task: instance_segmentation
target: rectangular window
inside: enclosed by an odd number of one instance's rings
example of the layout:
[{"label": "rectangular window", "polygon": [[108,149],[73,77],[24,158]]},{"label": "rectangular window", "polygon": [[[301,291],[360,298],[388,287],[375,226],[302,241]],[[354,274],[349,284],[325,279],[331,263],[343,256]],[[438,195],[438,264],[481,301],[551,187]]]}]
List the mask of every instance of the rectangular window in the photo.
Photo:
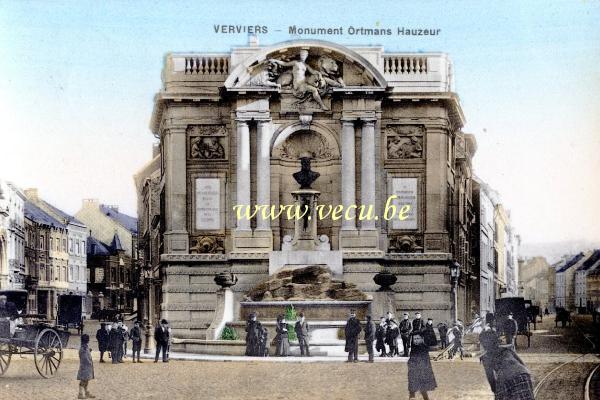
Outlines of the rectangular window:
[{"label": "rectangular window", "polygon": [[80,248],[79,241],[76,241],[75,252],[78,255],[80,255]]},{"label": "rectangular window", "polygon": [[53,249],[53,239],[52,236],[49,240],[49,249]]},{"label": "rectangular window", "polygon": [[40,237],[39,248],[43,250],[44,248],[44,239],[45,241],[44,235],[41,235]]},{"label": "rectangular window", "polygon": [[73,239],[69,239],[69,252],[72,253],[73,253],[74,249],[73,248]]}]

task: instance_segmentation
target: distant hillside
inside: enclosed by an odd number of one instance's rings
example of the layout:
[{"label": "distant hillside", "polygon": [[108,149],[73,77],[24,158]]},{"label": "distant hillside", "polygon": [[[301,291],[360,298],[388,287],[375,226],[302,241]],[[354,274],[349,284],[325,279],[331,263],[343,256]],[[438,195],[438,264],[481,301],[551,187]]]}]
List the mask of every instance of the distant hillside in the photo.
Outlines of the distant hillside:
[{"label": "distant hillside", "polygon": [[520,249],[520,257],[526,258],[538,256],[544,256],[550,264],[557,262],[564,254],[574,254],[600,248],[600,242],[583,241],[568,241],[558,242],[536,243],[522,243]]}]

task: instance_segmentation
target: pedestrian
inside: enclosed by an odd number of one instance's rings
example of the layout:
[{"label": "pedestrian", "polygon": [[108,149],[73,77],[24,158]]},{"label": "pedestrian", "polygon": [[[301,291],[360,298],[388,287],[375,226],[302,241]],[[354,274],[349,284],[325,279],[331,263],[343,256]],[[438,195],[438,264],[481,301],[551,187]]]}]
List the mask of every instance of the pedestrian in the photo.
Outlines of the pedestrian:
[{"label": "pedestrian", "polygon": [[360,323],[356,317],[356,312],[351,309],[349,318],[345,326],[345,351],[348,352],[348,358],[347,362],[358,362],[358,339],[359,335],[362,330]]},{"label": "pedestrian", "polygon": [[245,356],[259,356],[259,345],[262,332],[260,328],[260,324],[257,320],[257,316],[254,312],[250,314],[246,323],[246,349]]},{"label": "pedestrian", "polygon": [[258,353],[257,355],[262,357],[266,357],[269,355],[268,334],[268,329],[259,323],[259,342]]},{"label": "pedestrian", "polygon": [[453,341],[453,345],[449,353],[449,359],[453,359],[457,352],[460,352],[460,358],[462,361],[464,356],[463,339],[463,332],[459,323],[455,322],[451,331],[454,337]]},{"label": "pedestrian", "polygon": [[372,363],[374,360],[374,355],[373,344],[375,340],[375,336],[376,330],[375,324],[372,320],[371,316],[367,314],[366,318],[365,333],[364,338],[367,350],[368,356],[368,361]]},{"label": "pedestrian", "polygon": [[413,335],[418,334],[422,335],[423,331],[425,327],[425,324],[421,317],[421,313],[420,312],[416,312],[415,314],[415,318],[412,323],[412,333]]},{"label": "pedestrian", "polygon": [[297,336],[301,353],[301,356],[310,356],[309,343],[309,326],[305,319],[304,313],[299,313],[299,319],[295,325],[295,332]]},{"label": "pedestrian", "polygon": [[109,335],[108,346],[108,358],[112,359],[112,345],[110,337],[110,333],[112,329],[113,324],[109,323],[107,325],[106,323],[107,334]]},{"label": "pedestrian", "polygon": [[127,350],[129,338],[129,330],[125,323],[122,323],[122,327],[123,343],[123,358],[127,358]]},{"label": "pedestrian", "polygon": [[397,325],[394,319],[389,320],[389,325],[386,334],[386,338],[385,342],[389,347],[389,357],[393,357],[398,354],[398,343],[397,339],[400,333]]},{"label": "pedestrian", "polygon": [[506,339],[506,344],[511,345],[516,349],[516,336],[518,332],[518,326],[517,321],[513,317],[513,313],[509,312],[507,319],[504,324],[504,331]]},{"label": "pedestrian", "polygon": [[78,399],[96,398],[88,390],[88,384],[90,380],[94,379],[94,373],[93,362],[91,354],[91,350],[89,347],[89,335],[83,334],[80,339],[79,360],[79,369],[77,375],[77,380],[79,380],[79,392]]},{"label": "pedestrian", "polygon": [[133,362],[136,363],[136,354],[137,356],[137,362],[141,364],[140,357],[141,348],[142,340],[142,332],[139,321],[135,321],[133,328],[131,329],[130,336],[132,343],[132,354]]},{"label": "pedestrian", "polygon": [[15,304],[8,300],[7,296],[2,294],[0,297],[0,323],[7,327],[8,332],[6,333],[11,337],[15,335],[17,323],[16,321],[19,317],[19,313]]},{"label": "pedestrian", "polygon": [[164,363],[168,362],[167,353],[167,349],[169,342],[170,336],[170,332],[168,327],[168,323],[166,319],[162,319],[160,322],[160,325],[155,328],[154,336],[156,343],[156,350],[154,363],[158,362],[159,355],[162,351],[162,360]]},{"label": "pedestrian", "polygon": [[483,365],[490,388],[495,395],[495,400],[534,400],[534,396],[531,375],[525,364],[510,345],[500,345],[500,340],[495,332],[488,330],[481,333],[479,337],[480,342],[484,350],[484,354],[480,357],[480,361]]},{"label": "pedestrian", "polygon": [[278,337],[277,343],[278,343],[276,351],[276,356],[287,357],[289,354],[289,342],[288,329],[287,324],[285,319],[281,314],[277,318],[276,332]]},{"label": "pedestrian", "polygon": [[408,362],[408,382],[409,398],[414,400],[416,392],[420,392],[424,400],[428,400],[429,398],[427,392],[435,390],[437,386],[429,356],[429,347],[425,344],[423,336],[419,334],[415,334],[412,338],[412,343],[410,355]]},{"label": "pedestrian", "polygon": [[100,358],[99,363],[105,363],[104,358],[104,353],[108,351],[109,345],[109,334],[106,327],[106,323],[101,323],[99,328],[96,333],[96,337],[98,344],[98,349],[100,353]]},{"label": "pedestrian", "polygon": [[111,327],[109,334],[109,344],[111,352],[111,359],[113,364],[119,363],[120,356],[119,355],[122,350],[122,345],[120,331],[118,328],[117,322],[114,322]]},{"label": "pedestrian", "polygon": [[390,311],[389,310],[386,314],[386,323],[389,323],[393,318],[394,320],[394,316],[392,312]]},{"label": "pedestrian", "polygon": [[546,307],[544,311],[544,315],[548,316],[549,315],[549,311],[547,307]]},{"label": "pedestrian", "polygon": [[380,357],[384,357],[387,356],[385,344],[385,338],[387,326],[386,319],[383,315],[380,319],[380,324],[377,326],[375,334],[376,338],[376,351],[381,351]]},{"label": "pedestrian", "polygon": [[434,330],[433,323],[433,319],[429,318],[428,319],[423,332],[423,337],[426,345],[431,347],[436,346],[437,346],[437,338]]},{"label": "pedestrian", "polygon": [[409,357],[410,347],[410,339],[413,327],[411,322],[409,319],[409,314],[405,312],[403,315],[403,319],[404,320],[400,321],[399,328],[401,338],[403,346],[404,353],[404,357]]},{"label": "pedestrian", "polygon": [[441,347],[442,350],[446,348],[448,345],[448,337],[447,339],[448,328],[447,324],[443,322],[439,322],[437,326],[440,337],[440,341]]}]

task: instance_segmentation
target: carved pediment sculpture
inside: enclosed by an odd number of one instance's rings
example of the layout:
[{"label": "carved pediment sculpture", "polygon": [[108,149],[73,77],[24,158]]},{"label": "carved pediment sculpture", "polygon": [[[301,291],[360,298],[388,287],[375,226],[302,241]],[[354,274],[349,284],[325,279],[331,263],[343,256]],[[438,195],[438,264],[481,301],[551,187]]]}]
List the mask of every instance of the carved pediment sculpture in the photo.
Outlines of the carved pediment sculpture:
[{"label": "carved pediment sculpture", "polygon": [[241,82],[236,86],[278,87],[291,89],[298,102],[313,101],[323,110],[328,109],[321,97],[330,93],[330,89],[334,87],[345,87],[344,81],[341,77],[341,68],[333,58],[323,55],[309,63],[307,59],[309,55],[308,49],[301,49],[296,59],[284,60],[270,58],[260,64],[253,66],[250,72],[251,76],[246,82]]}]

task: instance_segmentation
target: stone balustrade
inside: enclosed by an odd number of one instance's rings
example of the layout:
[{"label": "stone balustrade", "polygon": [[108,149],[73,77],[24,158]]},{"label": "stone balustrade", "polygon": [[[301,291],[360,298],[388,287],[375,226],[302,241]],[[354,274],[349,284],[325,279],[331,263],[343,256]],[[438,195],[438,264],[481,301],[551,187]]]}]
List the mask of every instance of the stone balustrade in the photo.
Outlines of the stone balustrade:
[{"label": "stone balustrade", "polygon": [[427,57],[409,55],[383,54],[383,69],[384,74],[394,75],[399,74],[427,74]]}]

